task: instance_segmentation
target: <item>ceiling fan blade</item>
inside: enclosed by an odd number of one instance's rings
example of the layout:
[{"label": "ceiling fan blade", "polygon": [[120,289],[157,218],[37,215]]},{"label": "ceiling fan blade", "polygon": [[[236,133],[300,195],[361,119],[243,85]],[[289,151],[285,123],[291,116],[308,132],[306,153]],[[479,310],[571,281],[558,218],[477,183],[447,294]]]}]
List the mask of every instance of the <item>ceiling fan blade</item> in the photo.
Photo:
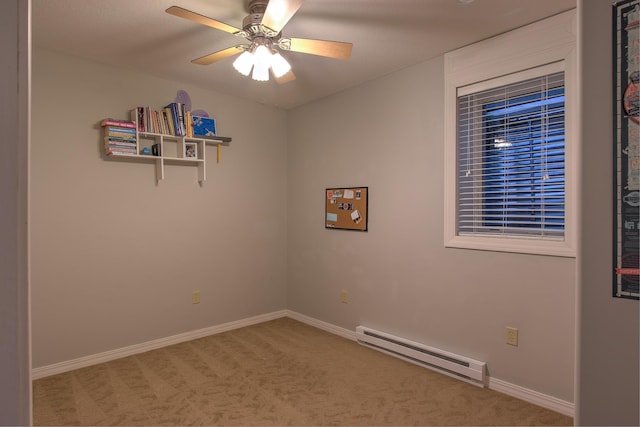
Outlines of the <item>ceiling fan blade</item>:
[{"label": "ceiling fan blade", "polygon": [[275,79],[278,84],[283,84],[287,83],[296,79],[296,77],[292,70],[288,72],[288,73],[278,78],[277,76]]},{"label": "ceiling fan blade", "polygon": [[188,10],[177,6],[172,6],[165,10],[167,13],[183,18],[220,30],[233,34],[234,34],[240,31],[240,29],[197,13]]},{"label": "ceiling fan blade", "polygon": [[269,28],[278,34],[291,18],[295,14],[302,4],[304,0],[270,0],[265,11],[261,24]]},{"label": "ceiling fan blade", "polygon": [[193,63],[203,65],[208,65],[226,58],[235,55],[244,51],[247,46],[243,45],[238,45],[226,49],[215,52],[211,54],[200,57],[191,61]]},{"label": "ceiling fan blade", "polygon": [[289,50],[304,53],[345,60],[350,58],[353,45],[351,43],[331,41],[317,40],[311,39],[291,38]]}]

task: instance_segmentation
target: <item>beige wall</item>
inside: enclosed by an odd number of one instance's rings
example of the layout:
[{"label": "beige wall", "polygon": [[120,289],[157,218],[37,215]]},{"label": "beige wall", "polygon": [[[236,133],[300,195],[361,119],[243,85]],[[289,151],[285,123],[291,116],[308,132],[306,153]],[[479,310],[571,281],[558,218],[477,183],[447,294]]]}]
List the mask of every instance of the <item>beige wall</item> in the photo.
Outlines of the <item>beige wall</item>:
[{"label": "beige wall", "polygon": [[[571,402],[573,398],[575,291],[575,259],[443,248],[443,156],[443,58],[437,58],[292,111],[289,118],[288,175],[289,212],[288,245],[288,309],[352,330],[362,324],[487,362],[490,376]],[[324,188],[333,186],[369,186],[369,232],[362,233],[323,229]],[[520,345],[514,348],[503,343],[506,325],[520,330]],[[342,288],[350,293],[349,305],[339,302]]]},{"label": "beige wall", "polygon": [[581,126],[583,145],[581,164],[582,170],[580,199],[582,216],[581,241],[579,259],[579,318],[577,363],[578,367],[576,418],[577,425],[640,425],[640,356],[640,311],[638,301],[620,299],[611,297],[612,209],[612,120],[611,83],[612,79],[611,28],[611,2],[607,0],[581,0],[578,4],[580,28],[579,33],[582,106]]},{"label": "beige wall", "polygon": [[[286,114],[282,111],[197,88],[36,49],[33,56],[32,198],[32,308],[34,368],[262,314],[285,308],[286,252]],[[215,147],[208,147],[207,182],[199,187],[195,167],[167,166],[165,171],[166,179],[156,187],[154,165],[102,160],[99,121],[104,117],[124,118],[129,109],[141,104],[159,108],[174,100],[178,89],[188,90],[195,109],[203,109],[216,118],[219,134],[233,137],[232,146],[223,148],[221,163],[215,164]],[[190,293],[200,290],[202,303],[193,306]]]}]

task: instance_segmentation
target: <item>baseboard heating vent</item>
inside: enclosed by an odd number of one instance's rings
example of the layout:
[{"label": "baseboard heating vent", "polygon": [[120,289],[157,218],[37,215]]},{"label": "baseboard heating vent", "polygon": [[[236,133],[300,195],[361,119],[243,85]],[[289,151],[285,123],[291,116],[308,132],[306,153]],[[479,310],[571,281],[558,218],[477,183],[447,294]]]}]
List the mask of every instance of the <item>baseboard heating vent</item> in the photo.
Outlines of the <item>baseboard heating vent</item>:
[{"label": "baseboard heating vent", "polygon": [[485,386],[486,363],[471,359],[395,336],[359,325],[356,329],[356,337],[359,343],[377,350],[405,360],[418,365],[428,368],[481,387]]}]

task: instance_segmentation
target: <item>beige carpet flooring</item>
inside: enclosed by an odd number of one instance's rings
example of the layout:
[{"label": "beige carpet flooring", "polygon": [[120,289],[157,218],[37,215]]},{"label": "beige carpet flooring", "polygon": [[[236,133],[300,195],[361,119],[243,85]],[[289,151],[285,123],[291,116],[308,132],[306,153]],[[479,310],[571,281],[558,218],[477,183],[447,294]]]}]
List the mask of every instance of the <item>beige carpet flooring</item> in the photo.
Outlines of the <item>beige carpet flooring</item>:
[{"label": "beige carpet flooring", "polygon": [[193,425],[258,426],[290,425],[303,426],[497,425],[504,426],[529,425],[572,425],[571,418],[487,389],[482,389],[369,349],[353,342],[288,318],[275,320],[33,381],[34,425],[189,426]]}]

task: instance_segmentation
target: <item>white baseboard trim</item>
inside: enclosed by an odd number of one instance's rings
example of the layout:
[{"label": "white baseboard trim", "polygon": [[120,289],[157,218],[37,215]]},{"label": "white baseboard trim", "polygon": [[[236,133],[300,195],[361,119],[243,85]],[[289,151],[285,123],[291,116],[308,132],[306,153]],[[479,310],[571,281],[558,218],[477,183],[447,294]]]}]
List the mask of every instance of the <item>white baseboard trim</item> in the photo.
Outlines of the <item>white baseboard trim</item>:
[{"label": "white baseboard trim", "polygon": [[[488,382],[488,388],[495,391],[500,392],[515,398],[534,404],[570,417],[574,417],[575,413],[575,404],[547,395],[498,379],[489,377]],[[355,330],[351,331],[304,315],[290,310],[286,310],[287,316],[293,319],[354,341],[357,341]]]},{"label": "white baseboard trim", "polygon": [[489,383],[488,387],[493,390],[545,408],[562,414],[571,417],[575,418],[575,404],[532,390],[495,378],[489,377]]},{"label": "white baseboard trim", "polygon": [[290,310],[286,310],[286,316],[301,322],[309,325],[343,337],[352,341],[356,341],[356,335],[355,330],[351,331],[344,328],[339,327],[329,323],[318,320]]},{"label": "white baseboard trim", "polygon": [[[279,311],[201,329],[171,336],[97,354],[32,369],[32,379],[35,380],[49,376],[133,355],[179,343],[204,337],[284,317],[288,317],[317,328],[356,342],[356,332],[289,310]],[[493,390],[571,417],[575,417],[575,404],[547,395],[495,378],[489,377],[488,388]]]},{"label": "white baseboard trim", "polygon": [[32,369],[32,379],[34,380],[109,361],[141,353],[179,343],[204,337],[268,321],[287,316],[287,311],[283,310],[236,321],[183,333],[130,346],[83,357]]}]

